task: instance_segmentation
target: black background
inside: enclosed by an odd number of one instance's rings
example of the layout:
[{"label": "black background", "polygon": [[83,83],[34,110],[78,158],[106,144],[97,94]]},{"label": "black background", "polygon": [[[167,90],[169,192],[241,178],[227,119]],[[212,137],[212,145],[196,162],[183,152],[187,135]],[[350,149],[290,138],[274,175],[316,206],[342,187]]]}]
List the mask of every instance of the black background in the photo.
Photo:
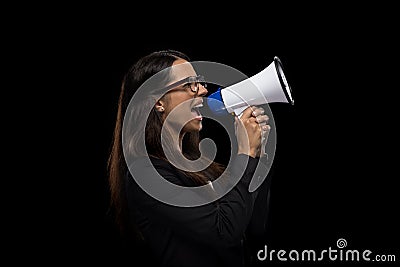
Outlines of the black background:
[{"label": "black background", "polygon": [[[46,165],[51,178],[47,185],[46,194],[40,196],[40,208],[33,212],[37,228],[32,228],[35,237],[27,250],[35,249],[40,239],[46,246],[34,256],[58,261],[98,263],[110,262],[133,265],[144,258],[145,251],[123,245],[107,212],[109,199],[106,166],[115,119],[118,96],[123,75],[138,58],[156,50],[177,49],[189,55],[192,60],[219,62],[235,68],[249,76],[256,74],[271,63],[275,55],[281,59],[295,100],[295,106],[279,103],[271,104],[277,132],[277,146],[272,170],[271,209],[268,232],[261,242],[271,249],[310,249],[319,250],[336,247],[336,240],[346,238],[349,249],[369,249],[375,253],[399,255],[398,237],[397,148],[398,101],[395,96],[398,87],[398,58],[393,33],[382,27],[374,28],[374,21],[361,25],[356,19],[350,24],[315,27],[318,21],[302,26],[283,27],[274,31],[269,23],[260,19],[245,25],[225,22],[200,30],[196,28],[182,30],[173,18],[167,25],[141,26],[137,21],[119,26],[110,26],[108,16],[95,16],[98,20],[85,20],[85,14],[81,14],[82,23],[71,25],[61,24],[40,49],[30,47],[28,52],[33,52],[35,63],[41,60],[42,50],[50,56],[45,60],[46,72],[41,76],[52,89],[42,93],[48,100],[42,114],[46,115],[49,130],[42,136],[52,149],[46,156]],[[204,129],[205,133],[213,134],[211,130]]]}]

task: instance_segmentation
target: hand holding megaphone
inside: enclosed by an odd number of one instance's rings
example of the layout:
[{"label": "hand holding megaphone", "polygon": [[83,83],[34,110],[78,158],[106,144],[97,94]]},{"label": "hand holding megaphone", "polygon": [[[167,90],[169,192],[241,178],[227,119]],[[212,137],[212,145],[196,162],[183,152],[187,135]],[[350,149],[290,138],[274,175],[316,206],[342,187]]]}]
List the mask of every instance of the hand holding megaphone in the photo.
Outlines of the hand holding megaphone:
[{"label": "hand holding megaphone", "polygon": [[242,113],[247,107],[260,105],[268,103],[279,102],[295,104],[291,94],[291,89],[284,74],[282,64],[278,57],[274,57],[273,62],[266,68],[257,74],[249,78],[222,89],[219,89],[208,97],[207,103],[213,113],[217,115],[223,115],[229,113],[241,116]]},{"label": "hand holding megaphone", "polygon": [[260,107],[251,106],[246,109],[242,112],[240,117],[235,115],[235,131],[237,139],[238,145],[238,154],[246,154],[253,157],[260,157],[265,156],[265,146],[268,135],[271,128],[268,124],[269,117],[264,114],[264,109]]}]

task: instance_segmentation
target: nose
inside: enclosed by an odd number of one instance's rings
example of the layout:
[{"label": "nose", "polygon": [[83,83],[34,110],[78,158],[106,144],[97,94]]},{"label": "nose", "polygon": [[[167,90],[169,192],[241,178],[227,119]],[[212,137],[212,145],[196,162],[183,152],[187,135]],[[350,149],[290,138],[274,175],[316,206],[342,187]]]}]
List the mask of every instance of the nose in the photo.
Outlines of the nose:
[{"label": "nose", "polygon": [[208,90],[201,84],[199,84],[198,96],[205,96],[208,92]]}]

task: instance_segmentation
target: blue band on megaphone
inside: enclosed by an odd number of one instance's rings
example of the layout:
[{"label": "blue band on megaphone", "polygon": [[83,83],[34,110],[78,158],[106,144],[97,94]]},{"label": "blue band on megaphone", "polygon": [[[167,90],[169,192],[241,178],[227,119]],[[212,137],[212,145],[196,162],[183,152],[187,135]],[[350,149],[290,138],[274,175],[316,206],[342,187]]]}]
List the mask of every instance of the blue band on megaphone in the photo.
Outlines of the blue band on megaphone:
[{"label": "blue band on megaphone", "polygon": [[222,99],[221,90],[221,86],[217,91],[213,93],[208,96],[207,101],[208,106],[212,112],[216,115],[225,115],[229,114],[226,109]]}]

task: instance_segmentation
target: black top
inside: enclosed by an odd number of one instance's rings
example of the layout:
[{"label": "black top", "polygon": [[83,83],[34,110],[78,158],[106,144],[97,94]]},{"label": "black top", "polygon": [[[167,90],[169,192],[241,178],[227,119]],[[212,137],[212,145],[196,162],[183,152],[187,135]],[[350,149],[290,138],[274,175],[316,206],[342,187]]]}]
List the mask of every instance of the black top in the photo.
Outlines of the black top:
[{"label": "black top", "polygon": [[[128,205],[130,209],[130,215],[138,225],[145,239],[152,251],[153,259],[161,266],[245,266],[245,251],[243,246],[245,234],[249,232],[255,235],[264,233],[267,216],[267,197],[269,189],[269,178],[255,191],[251,193],[247,189],[260,160],[241,154],[234,157],[230,176],[245,171],[238,183],[225,195],[212,203],[196,207],[177,207],[163,203],[153,198],[140,188],[130,174],[128,175],[127,188]],[[150,174],[153,167],[166,179],[171,182],[183,186],[193,186],[192,182],[172,165],[163,160],[151,158],[153,166],[147,166],[149,164],[139,161],[135,163],[135,167],[142,168],[140,173],[146,173],[147,168]],[[263,174],[267,173],[267,168]]]}]

